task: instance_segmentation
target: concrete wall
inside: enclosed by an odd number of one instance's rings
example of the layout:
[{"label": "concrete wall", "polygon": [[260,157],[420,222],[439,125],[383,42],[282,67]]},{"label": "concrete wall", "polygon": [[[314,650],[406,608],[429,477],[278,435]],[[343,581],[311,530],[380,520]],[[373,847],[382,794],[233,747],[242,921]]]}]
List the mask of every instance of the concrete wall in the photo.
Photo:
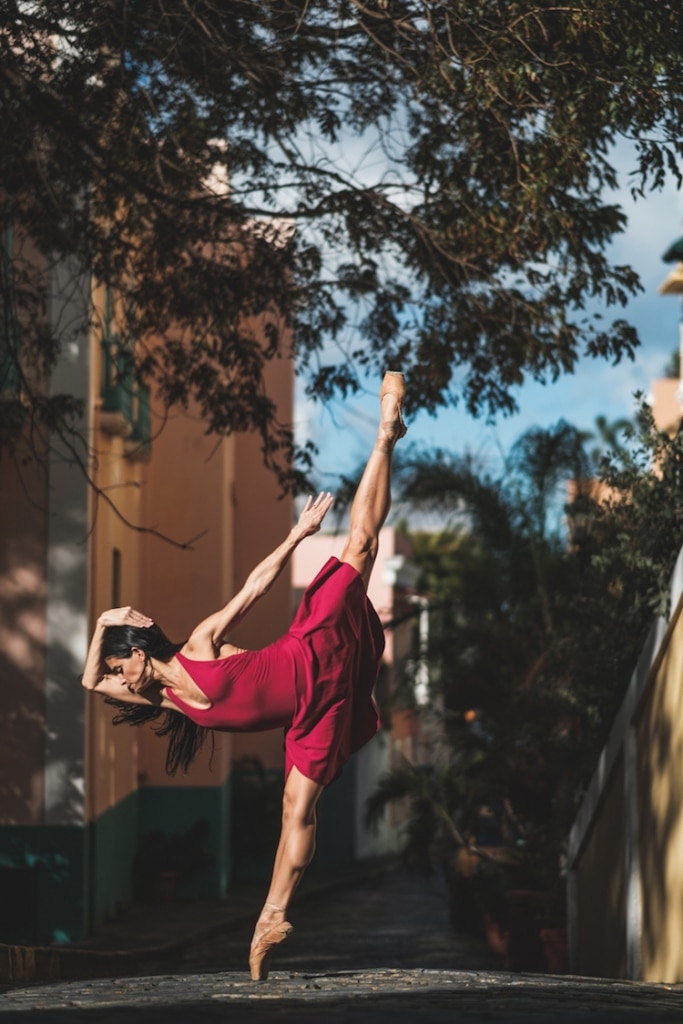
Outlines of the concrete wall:
[{"label": "concrete wall", "polygon": [[1,699],[11,738],[3,744],[0,844],[1,936],[10,941],[57,941],[79,936],[87,925],[83,881],[89,871],[85,797],[84,701],[78,680],[87,646],[88,558],[88,487],[81,463],[87,464],[89,365],[90,283],[78,265],[67,261],[51,267],[33,255],[36,281],[45,283],[45,324],[61,340],[62,350],[48,385],[52,394],[68,393],[84,401],[85,413],[68,438],[54,433],[48,438],[35,431],[21,439],[13,457],[4,452],[2,467],[2,524],[0,594],[3,632]]},{"label": "concrete wall", "polygon": [[[21,410],[21,397],[11,374],[8,388],[0,394],[4,414],[24,419],[24,428],[11,451],[4,445],[0,451],[0,713],[5,726],[0,764],[0,826],[35,826],[43,822],[45,794],[44,766],[46,633],[47,617],[49,494],[48,438],[31,428]],[[26,237],[8,223],[2,223],[2,243],[9,261],[8,274],[33,272],[37,298],[34,312],[40,322],[49,318],[50,269]],[[25,368],[32,387],[44,394],[48,384],[30,367]],[[22,349],[21,329],[12,340]]]},{"label": "concrete wall", "polygon": [[28,438],[20,438],[14,459],[6,451],[1,455],[2,494],[0,510],[0,716],[4,724],[2,756],[0,760],[0,826],[35,825],[43,821],[44,779],[42,771],[44,752],[45,660],[47,583],[47,474],[43,466],[31,458],[31,447]]}]

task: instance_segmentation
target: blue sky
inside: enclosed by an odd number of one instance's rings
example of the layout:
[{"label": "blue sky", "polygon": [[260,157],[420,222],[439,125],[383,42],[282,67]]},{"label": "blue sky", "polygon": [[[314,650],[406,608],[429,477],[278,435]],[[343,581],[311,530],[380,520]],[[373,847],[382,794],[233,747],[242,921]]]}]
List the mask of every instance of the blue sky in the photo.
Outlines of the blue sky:
[{"label": "blue sky", "polygon": [[[495,472],[502,454],[530,426],[551,426],[562,418],[582,429],[592,430],[597,416],[603,413],[610,421],[633,415],[635,391],[649,392],[652,379],[659,377],[679,343],[680,301],[676,296],[660,296],[657,289],[673,266],[665,264],[661,257],[671,243],[683,233],[683,195],[672,180],[663,191],[633,202],[628,187],[628,157],[619,159],[623,171],[619,189],[613,196],[628,216],[628,225],[609,250],[615,263],[628,263],[638,271],[644,290],[622,311],[606,310],[606,317],[625,316],[637,329],[642,343],[634,362],[627,360],[616,366],[600,360],[582,359],[574,373],[546,386],[532,382],[524,385],[516,395],[520,409],[517,415],[500,419],[492,426],[458,409],[441,411],[435,419],[421,413],[409,423],[409,439],[426,445],[443,447],[457,453],[475,452],[485,466]],[[316,461],[320,485],[335,490],[335,474],[353,471],[365,458],[373,439],[377,413],[377,381],[370,381],[367,394],[343,401],[336,400],[324,407],[311,405],[300,395],[297,402],[297,430],[300,438],[313,437],[321,451]]]}]

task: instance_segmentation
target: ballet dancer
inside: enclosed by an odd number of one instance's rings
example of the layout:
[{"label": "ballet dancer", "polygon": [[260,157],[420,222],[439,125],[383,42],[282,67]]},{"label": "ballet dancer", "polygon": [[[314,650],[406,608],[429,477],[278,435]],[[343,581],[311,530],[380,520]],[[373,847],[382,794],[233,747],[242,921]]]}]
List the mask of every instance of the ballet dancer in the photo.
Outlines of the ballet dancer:
[{"label": "ballet dancer", "polygon": [[384,647],[383,629],[366,592],[378,548],[379,534],[390,508],[392,455],[395,444],[406,432],[403,416],[404,381],[401,373],[387,372],[381,385],[379,429],[351,508],[349,533],[339,559],[331,557],[307,588],[290,629],[282,638],[262,650],[246,651],[224,639],[278,578],[300,541],[318,531],[334,500],[328,492],[309,499],[288,537],[252,571],[241,590],[220,610],[198,624],[183,644],[172,644],[150,617],[129,607],[111,609],[99,615],[86,660],[82,686],[102,695],[119,710],[114,722],[134,724],[157,718],[157,732],[168,738],[167,771],[185,770],[212,731],[259,731],[281,727],[285,730],[285,777],[281,832],[267,896],[257,920],[250,949],[249,964],[253,980],[267,979],[272,950],[293,931],[286,917],[290,901],[315,852],[316,806],[322,792],[339,774],[351,755],[374,736],[380,724],[372,695]]}]

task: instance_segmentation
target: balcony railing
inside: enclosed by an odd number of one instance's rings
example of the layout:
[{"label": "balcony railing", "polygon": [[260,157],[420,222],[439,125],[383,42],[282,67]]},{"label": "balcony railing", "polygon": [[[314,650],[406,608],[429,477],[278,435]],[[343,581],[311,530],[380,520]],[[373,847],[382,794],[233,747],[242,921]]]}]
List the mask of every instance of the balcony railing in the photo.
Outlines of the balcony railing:
[{"label": "balcony railing", "polygon": [[125,452],[131,459],[146,460],[151,456],[151,413],[149,388],[145,385],[137,384],[133,394],[133,420],[132,432],[126,440]]}]

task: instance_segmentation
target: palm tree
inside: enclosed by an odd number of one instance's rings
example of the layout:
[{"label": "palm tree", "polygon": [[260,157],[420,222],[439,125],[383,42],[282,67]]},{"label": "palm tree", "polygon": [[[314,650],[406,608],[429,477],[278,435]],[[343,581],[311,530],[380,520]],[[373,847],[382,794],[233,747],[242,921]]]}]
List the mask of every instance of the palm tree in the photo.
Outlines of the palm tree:
[{"label": "palm tree", "polygon": [[633,432],[634,426],[631,420],[627,418],[618,418],[609,422],[606,416],[601,414],[595,417],[595,432],[585,432],[583,436],[585,441],[596,439],[598,443],[591,451],[590,456],[593,466],[597,472],[601,463],[607,452],[620,458],[627,456],[628,446],[623,442],[628,441]]},{"label": "palm tree", "polygon": [[440,535],[414,535],[415,557],[424,568],[422,586],[432,594],[439,613],[432,616],[430,655],[432,686],[442,699],[448,752],[443,763],[418,768],[405,764],[382,779],[367,808],[370,819],[376,818],[389,800],[410,798],[413,812],[406,835],[408,856],[416,863],[424,861],[427,845],[464,844],[485,860],[488,854],[479,841],[485,815],[488,830],[493,819],[509,845],[527,851],[527,860],[548,879],[559,872],[559,851],[569,823],[565,797],[574,713],[568,682],[560,664],[564,634],[558,626],[568,595],[577,584],[576,565],[570,556],[562,527],[567,478],[585,476],[587,461],[579,431],[563,422],[549,430],[529,430],[515,445],[499,478],[481,474],[471,458],[457,458],[441,452],[417,456],[403,466],[401,477],[403,499],[445,511],[452,527]]}]

